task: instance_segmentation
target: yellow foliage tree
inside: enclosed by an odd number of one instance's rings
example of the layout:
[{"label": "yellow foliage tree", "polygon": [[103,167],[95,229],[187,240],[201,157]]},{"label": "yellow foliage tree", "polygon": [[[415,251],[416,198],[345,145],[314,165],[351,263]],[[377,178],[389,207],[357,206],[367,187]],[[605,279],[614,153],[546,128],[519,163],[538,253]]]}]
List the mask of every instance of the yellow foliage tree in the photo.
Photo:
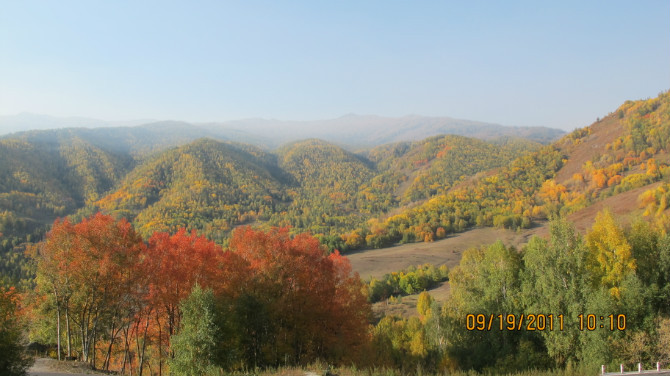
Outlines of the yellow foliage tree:
[{"label": "yellow foliage tree", "polygon": [[634,272],[636,268],[636,261],[632,255],[631,246],[626,239],[623,230],[617,225],[612,213],[607,210],[597,214],[595,222],[591,230],[586,237],[586,243],[589,250],[589,266],[592,270],[596,280],[595,282],[600,284],[608,288],[612,296],[618,299],[620,296],[620,288],[621,283],[627,275]]},{"label": "yellow foliage tree", "polygon": [[666,183],[654,189],[647,190],[638,197],[640,203],[640,207],[645,209],[644,216],[652,216],[661,217],[668,206],[668,202],[670,199],[670,184]]},{"label": "yellow foliage tree", "polygon": [[431,315],[431,306],[434,300],[428,292],[424,291],[418,296],[417,306],[417,310],[423,322]]}]

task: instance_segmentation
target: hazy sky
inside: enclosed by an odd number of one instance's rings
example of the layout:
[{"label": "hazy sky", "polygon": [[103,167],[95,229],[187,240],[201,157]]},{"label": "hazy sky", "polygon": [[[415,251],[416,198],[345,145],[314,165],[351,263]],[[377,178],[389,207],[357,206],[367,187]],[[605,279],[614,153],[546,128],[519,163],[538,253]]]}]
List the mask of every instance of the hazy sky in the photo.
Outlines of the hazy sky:
[{"label": "hazy sky", "polygon": [[316,1],[60,1],[0,0],[0,114],[8,115],[26,111],[61,116],[82,116],[113,120],[144,118],[207,121],[258,117],[291,120],[328,119],[350,113],[398,116],[410,114],[446,116],[512,125],[541,125],[567,129],[584,126],[613,110],[625,100],[647,98],[670,89],[670,0],[613,1],[398,1],[394,0]]}]

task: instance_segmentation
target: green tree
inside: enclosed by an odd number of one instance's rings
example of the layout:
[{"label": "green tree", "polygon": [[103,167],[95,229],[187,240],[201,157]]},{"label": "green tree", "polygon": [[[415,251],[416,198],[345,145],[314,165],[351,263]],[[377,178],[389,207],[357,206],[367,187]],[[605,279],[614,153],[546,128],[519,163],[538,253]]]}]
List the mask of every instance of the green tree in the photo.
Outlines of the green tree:
[{"label": "green tree", "polygon": [[507,357],[516,354],[520,337],[519,332],[502,330],[480,331],[467,331],[465,319],[468,314],[482,314],[486,317],[511,314],[520,317],[521,309],[519,304],[521,257],[513,247],[506,247],[499,241],[487,247],[475,248],[465,251],[459,265],[453,269],[450,275],[452,294],[450,305],[445,311],[452,319],[444,328],[451,343],[450,351],[458,360],[458,364],[465,368],[472,368],[479,371],[489,367],[495,367],[496,363]]},{"label": "green tree", "polygon": [[578,351],[580,331],[572,323],[577,322],[579,314],[584,313],[584,303],[590,291],[589,272],[586,267],[587,252],[581,238],[577,236],[573,227],[563,219],[552,222],[550,229],[551,237],[549,242],[537,237],[532,238],[524,251],[524,261],[525,267],[522,279],[522,300],[527,314],[563,315],[563,330],[541,331],[548,353],[555,361],[557,365],[565,365],[567,361],[576,360]]},{"label": "green tree", "polygon": [[182,326],[179,332],[171,337],[171,345],[174,352],[174,357],[168,361],[171,374],[189,376],[212,375],[218,374],[216,347],[219,329],[216,322],[214,296],[212,290],[204,290],[196,284],[188,298],[181,302],[180,307],[182,314]]},{"label": "green tree", "polygon": [[626,233],[626,237],[631,247],[632,256],[635,258],[637,268],[636,273],[639,278],[647,285],[662,283],[664,278],[661,268],[656,267],[659,261],[660,253],[659,254],[660,233],[654,229],[649,222],[639,219],[631,227]]},{"label": "green tree", "polygon": [[[601,365],[610,363],[616,356],[616,349],[613,345],[613,341],[622,333],[603,328],[594,330],[585,330],[579,334],[580,336],[579,352],[578,357],[582,365],[588,369],[596,369]],[[586,328],[588,324],[588,315],[594,315],[596,318],[601,317],[608,319],[608,315],[617,312],[615,305],[615,299],[611,294],[608,289],[604,287],[600,288],[591,292],[586,299],[583,316],[583,324]],[[571,322],[576,324],[579,320]]]},{"label": "green tree", "polygon": [[517,309],[516,304],[519,287],[519,274],[521,263],[521,259],[518,252],[513,248],[506,247],[499,241],[489,246],[476,249],[471,249],[464,252],[461,262],[451,273],[452,295],[455,303],[465,312],[471,313],[478,312],[505,313],[514,313]]}]

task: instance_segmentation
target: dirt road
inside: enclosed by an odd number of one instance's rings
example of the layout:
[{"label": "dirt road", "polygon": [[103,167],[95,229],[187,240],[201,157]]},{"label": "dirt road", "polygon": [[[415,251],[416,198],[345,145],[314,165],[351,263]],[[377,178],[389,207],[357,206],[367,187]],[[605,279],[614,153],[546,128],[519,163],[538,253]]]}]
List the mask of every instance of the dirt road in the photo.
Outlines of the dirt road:
[{"label": "dirt road", "polygon": [[76,363],[68,364],[65,366],[52,359],[46,358],[37,358],[33,366],[28,371],[28,375],[33,376],[58,376],[78,374],[79,375],[85,374],[92,375],[105,375],[100,373],[96,373],[83,367],[77,367]]}]

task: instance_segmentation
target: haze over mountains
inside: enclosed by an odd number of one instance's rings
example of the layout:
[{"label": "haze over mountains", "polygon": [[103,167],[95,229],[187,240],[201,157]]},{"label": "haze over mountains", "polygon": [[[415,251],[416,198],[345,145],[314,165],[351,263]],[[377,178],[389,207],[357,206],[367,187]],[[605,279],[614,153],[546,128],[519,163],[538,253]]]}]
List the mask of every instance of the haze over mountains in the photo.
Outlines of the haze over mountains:
[{"label": "haze over mountains", "polygon": [[23,131],[68,128],[91,128],[110,127],[133,126],[154,122],[155,120],[150,119],[119,121],[107,121],[98,119],[83,117],[57,117],[48,115],[25,112],[14,115],[4,115],[0,116],[0,135]]},{"label": "haze over mountains", "polygon": [[561,130],[543,127],[510,127],[497,124],[443,117],[429,117],[414,115],[396,118],[367,115],[349,114],[336,119],[316,121],[288,121],[253,119],[216,123],[200,124],[204,128],[212,131],[221,130],[235,131],[240,138],[235,141],[243,141],[246,136],[251,141],[255,137],[263,136],[266,145],[273,147],[298,139],[311,138],[319,138],[340,144],[363,147],[402,141],[414,141],[441,134],[453,134],[488,140],[506,136],[524,137],[538,142],[547,143],[553,141],[565,133]]},{"label": "haze over mountains", "polygon": [[[336,119],[309,121],[289,121],[253,119],[205,123],[191,123],[179,121],[165,121],[137,120],[121,122],[110,122],[101,120],[75,117],[63,118],[24,113],[13,116],[0,116],[0,135],[18,132],[66,128],[77,128],[71,131],[90,141],[103,142],[110,148],[117,148],[121,151],[138,151],[140,148],[128,147],[136,139],[146,139],[149,145],[143,145],[144,150],[153,146],[174,146],[203,137],[248,143],[272,149],[293,141],[310,138],[317,138],[352,148],[370,147],[393,142],[418,140],[441,134],[451,134],[490,140],[502,137],[520,137],[547,144],[566,133],[558,129],[542,127],[512,127],[489,123],[443,117],[429,117],[413,115],[397,118],[349,114]],[[30,135],[16,135],[20,137],[34,137]]]}]

